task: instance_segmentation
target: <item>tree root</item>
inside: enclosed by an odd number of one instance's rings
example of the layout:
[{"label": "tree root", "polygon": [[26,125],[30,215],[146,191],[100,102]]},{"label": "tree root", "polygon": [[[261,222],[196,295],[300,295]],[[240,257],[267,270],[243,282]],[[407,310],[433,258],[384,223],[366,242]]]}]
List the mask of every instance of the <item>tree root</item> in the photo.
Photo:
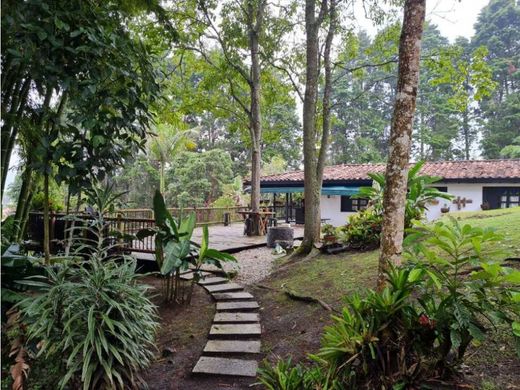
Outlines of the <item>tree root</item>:
[{"label": "tree root", "polygon": [[293,252],[292,254],[288,256],[286,261],[283,265],[278,268],[278,271],[282,271],[292,266],[292,265],[311,260],[318,256],[320,252],[317,248],[313,248],[310,253],[306,254],[302,253],[300,253],[297,251]]},{"label": "tree root", "polygon": [[294,300],[306,302],[311,303],[317,303],[321,305],[322,307],[328,311],[339,313],[339,311],[328,304],[322,300],[311,296],[307,296],[298,294],[295,292],[288,289],[284,289],[283,292],[290,298]]},{"label": "tree root", "polygon": [[310,303],[316,303],[322,306],[326,310],[331,312],[340,313],[340,311],[336,309],[322,300],[311,296],[302,295],[282,286],[282,289],[279,289],[262,284],[256,283],[255,287],[277,292],[282,292],[288,297],[293,300],[305,302]]}]

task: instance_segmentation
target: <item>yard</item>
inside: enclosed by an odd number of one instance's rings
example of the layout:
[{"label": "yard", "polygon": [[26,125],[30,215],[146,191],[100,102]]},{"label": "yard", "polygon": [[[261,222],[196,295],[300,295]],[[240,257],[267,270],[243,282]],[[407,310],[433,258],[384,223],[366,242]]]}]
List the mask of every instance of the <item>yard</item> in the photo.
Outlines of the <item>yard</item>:
[{"label": "yard", "polygon": [[[277,260],[270,276],[260,281],[254,281],[247,288],[259,302],[262,328],[262,357],[273,362],[279,357],[290,357],[295,361],[306,361],[307,354],[315,352],[319,349],[323,327],[331,323],[330,317],[332,313],[317,303],[310,303],[290,298],[284,291],[290,291],[293,295],[311,297],[321,300],[335,310],[341,310],[343,298],[350,293],[374,286],[377,267],[378,251],[347,253],[337,255],[323,255],[288,266],[284,265],[284,257]],[[211,323],[214,307],[209,296],[199,288],[191,308],[174,314],[171,309],[161,308],[163,325],[159,337],[160,353],[169,347],[175,349],[171,354],[166,350],[166,356],[161,355],[147,372],[147,379],[152,389],[180,389],[201,388],[208,389],[247,388],[254,380],[223,378],[199,378],[189,375],[201,352]],[[470,388],[487,389],[517,389],[520,378],[520,363],[512,347],[513,340],[508,328],[501,328],[480,348],[472,347],[467,364],[464,368],[464,381]],[[514,263],[520,256],[520,208],[515,209],[453,214],[457,218],[479,227],[492,226],[505,237],[502,243],[508,259],[518,267],[520,263]],[[270,256],[268,248],[254,251],[255,257],[263,250],[263,256]],[[267,261],[262,256],[258,261]],[[247,257],[247,251],[240,256]]]}]

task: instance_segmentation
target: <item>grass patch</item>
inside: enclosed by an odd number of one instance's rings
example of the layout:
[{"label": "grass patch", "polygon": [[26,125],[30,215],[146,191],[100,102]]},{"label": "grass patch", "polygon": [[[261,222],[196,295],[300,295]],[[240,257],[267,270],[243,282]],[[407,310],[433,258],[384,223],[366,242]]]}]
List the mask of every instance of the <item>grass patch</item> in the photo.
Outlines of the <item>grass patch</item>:
[{"label": "grass patch", "polygon": [[[322,299],[328,303],[335,304],[341,303],[343,297],[353,292],[361,290],[375,286],[378,262],[379,250],[363,252],[348,252],[335,255],[327,255],[321,254],[310,260],[294,264],[286,270],[274,273],[267,284],[274,288],[286,287],[300,294],[311,295],[316,298]],[[459,212],[450,214],[451,216],[474,226],[484,228],[490,226],[505,237],[500,244],[503,248],[504,253],[500,257],[520,257],[520,207],[516,208],[473,212]],[[283,258],[278,265],[283,266]]]},{"label": "grass patch", "polygon": [[320,255],[310,260],[295,264],[271,278],[269,284],[274,288],[286,288],[301,294],[307,294],[331,304],[340,304],[343,297],[355,291],[369,287],[375,286],[379,250],[356,253],[347,253],[335,255]]},{"label": "grass patch", "polygon": [[475,227],[485,228],[486,227],[495,229],[497,233],[503,234],[504,238],[501,244],[504,248],[507,257],[520,257],[520,207],[515,208],[490,210],[475,212],[460,212],[452,213],[449,215]]},{"label": "grass patch", "polygon": [[[304,357],[306,353],[315,352],[319,347],[319,340],[323,326],[330,324],[330,314],[318,305],[307,304],[289,299],[281,290],[287,288],[300,295],[311,296],[322,300],[339,310],[342,306],[344,297],[355,292],[362,292],[368,288],[374,288],[376,281],[379,250],[363,252],[347,252],[335,255],[327,255],[321,254],[311,259],[285,267],[283,258],[277,262],[278,270],[262,283],[276,290],[264,290],[255,292],[261,297],[271,320],[264,317],[264,323],[267,327],[265,352],[271,360],[275,354],[293,356],[297,360]],[[471,372],[466,378],[479,389],[504,389],[519,381],[520,363],[515,355],[511,330],[507,327],[501,327],[479,348],[473,346],[468,355],[467,363]],[[504,240],[500,244],[506,252],[500,258],[513,257],[520,257],[520,207],[515,209],[452,213],[449,215],[475,227],[491,227],[504,236]]]}]

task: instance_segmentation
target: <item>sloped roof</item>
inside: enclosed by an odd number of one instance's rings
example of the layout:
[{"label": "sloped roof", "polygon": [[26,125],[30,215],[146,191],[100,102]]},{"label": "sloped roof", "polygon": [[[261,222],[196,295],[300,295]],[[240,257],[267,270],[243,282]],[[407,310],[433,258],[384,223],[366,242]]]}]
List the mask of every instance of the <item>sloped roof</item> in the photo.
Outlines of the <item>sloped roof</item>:
[{"label": "sloped roof", "polygon": [[[421,174],[433,176],[439,176],[448,181],[485,181],[503,179],[509,181],[517,179],[520,183],[520,159],[501,159],[499,160],[473,160],[451,161],[426,162],[421,170]],[[384,173],[387,164],[382,163],[380,164],[344,164],[325,167],[323,178],[324,182],[349,181],[365,181],[370,180],[368,173]],[[262,184],[275,183],[294,183],[303,182],[304,178],[303,171],[294,171],[275,175],[262,176],[261,179]]]}]

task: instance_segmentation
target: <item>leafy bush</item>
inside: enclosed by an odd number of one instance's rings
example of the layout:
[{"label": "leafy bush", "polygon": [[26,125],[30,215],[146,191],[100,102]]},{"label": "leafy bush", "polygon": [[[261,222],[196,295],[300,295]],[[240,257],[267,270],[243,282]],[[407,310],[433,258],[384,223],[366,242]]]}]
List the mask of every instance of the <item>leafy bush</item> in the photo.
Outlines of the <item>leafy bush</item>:
[{"label": "leafy bush", "polygon": [[232,207],[236,206],[236,201],[232,197],[227,195],[223,195],[218,198],[212,203],[211,207],[220,208],[225,208]]},{"label": "leafy bush", "polygon": [[410,262],[418,262],[417,266],[424,270],[425,280],[421,288],[418,302],[423,312],[423,321],[434,326],[436,343],[426,346],[435,360],[434,366],[442,372],[452,369],[462,362],[468,346],[473,342],[481,343],[486,337],[486,333],[500,323],[510,323],[520,340],[520,323],[516,322],[520,313],[520,271],[505,267],[489,259],[501,252],[496,248],[502,237],[490,229],[475,228],[468,225],[462,225],[452,217],[449,223],[439,222],[433,225],[420,224],[410,232],[406,240],[409,248],[406,255]]},{"label": "leafy bush", "polygon": [[[49,211],[54,212],[58,212],[63,211],[65,207],[64,202],[62,197],[60,193],[51,192],[49,195]],[[40,191],[35,193],[32,199],[31,206],[32,210],[39,211],[43,211],[45,202],[44,191]]]},{"label": "leafy bush", "polygon": [[340,228],[339,229],[342,241],[348,243],[351,248],[366,250],[377,248],[379,246],[382,223],[382,217],[380,214],[376,213],[374,209],[369,208],[350,216],[348,224]]},{"label": "leafy bush", "polygon": [[[209,238],[207,225],[203,227],[203,238],[200,247],[190,240],[196,225],[194,212],[186,217],[174,218],[167,209],[162,194],[157,190],[154,197],[154,213],[156,226],[152,229],[142,229],[137,234],[137,238],[141,239],[151,236],[155,236],[155,258],[161,274],[164,278],[163,293],[165,301],[173,301],[190,303],[194,284],[199,281],[202,274],[201,267],[205,264],[214,265],[222,269],[222,261],[236,261],[233,256],[208,248]],[[179,272],[188,269],[191,264],[194,269],[194,277],[186,294]]]},{"label": "leafy bush", "polygon": [[38,349],[37,356],[44,358],[48,361],[59,360],[64,374],[57,387],[63,388],[68,384],[75,383],[73,387],[78,388],[81,381],[83,389],[136,387],[140,381],[138,371],[146,367],[153,357],[155,331],[158,325],[156,321],[156,308],[146,296],[149,287],[138,283],[135,272],[136,260],[126,260],[120,264],[110,261],[94,258],[77,266],[63,265],[57,270],[48,269],[48,279],[44,282],[31,282],[40,285],[43,291],[40,295],[26,299],[21,304],[23,315],[28,324],[27,333],[30,342],[37,343]]},{"label": "leafy bush", "polygon": [[[408,265],[387,271],[387,285],[383,291],[368,290],[363,296],[355,295],[348,298],[341,315],[333,317],[334,324],[324,329],[320,351],[311,357],[316,363],[313,369],[322,373],[313,377],[317,380],[309,387],[293,387],[304,389],[406,388],[431,377],[448,378],[463,361],[468,347],[471,343],[478,345],[498,323],[509,323],[517,340],[517,351],[520,355],[520,290],[520,271],[508,268],[489,260],[500,237],[491,230],[462,225],[453,219],[448,223],[440,222],[434,225],[420,225],[408,235]],[[260,382],[269,384],[271,389],[283,389],[286,382],[300,386],[307,373],[302,368],[294,367],[288,362],[260,372]]]}]

